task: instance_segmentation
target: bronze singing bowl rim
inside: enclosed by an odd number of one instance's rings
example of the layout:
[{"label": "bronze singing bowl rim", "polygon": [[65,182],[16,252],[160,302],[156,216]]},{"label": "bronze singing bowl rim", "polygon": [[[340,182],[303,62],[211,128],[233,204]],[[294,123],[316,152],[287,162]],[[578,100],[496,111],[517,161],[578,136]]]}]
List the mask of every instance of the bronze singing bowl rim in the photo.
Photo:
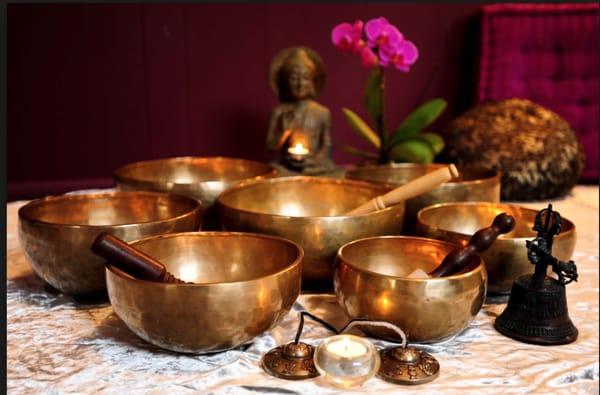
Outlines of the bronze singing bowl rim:
[{"label": "bronze singing bowl rim", "polygon": [[[202,156],[182,156],[178,157],[170,157],[133,162],[120,167],[114,171],[113,176],[118,183],[141,183],[153,186],[167,183],[173,186],[183,187],[191,185],[216,183],[227,182],[236,182],[248,179],[259,179],[271,177],[277,175],[277,169],[266,163],[246,159],[221,156],[200,157]],[[139,167],[144,167],[150,164],[173,163],[187,163],[203,165],[212,163],[214,162],[224,162],[250,164],[256,167],[262,167],[267,171],[262,174],[239,178],[219,178],[181,183],[169,181],[169,179],[161,178],[148,178],[144,177],[140,178],[127,175],[131,169]]]},{"label": "bronze singing bowl rim", "polygon": [[[439,232],[470,238],[473,235],[469,233],[464,233],[448,229],[433,225],[422,218],[426,213],[436,210],[442,210],[447,207],[455,206],[488,207],[493,207],[501,209],[508,209],[508,215],[514,208],[532,215],[532,219],[540,211],[516,204],[500,203],[477,201],[469,201],[467,202],[454,202],[438,203],[425,207],[418,211],[417,216],[417,224],[432,231]],[[560,216],[563,223],[561,231],[556,237],[564,237],[575,232],[576,228],[575,224],[567,218]],[[532,234],[528,236],[516,237],[510,236],[508,237],[504,234],[500,234],[497,240],[514,241],[521,241],[530,240],[536,236]]]},{"label": "bronze singing bowl rim", "polygon": [[[176,221],[187,217],[191,217],[202,214],[203,209],[199,202],[193,199],[183,196],[165,192],[140,191],[120,191],[93,193],[78,194],[68,195],[68,194],[48,196],[30,201],[18,210],[18,214],[19,218],[33,224],[37,224],[49,227],[54,227],[74,229],[99,229],[97,230],[135,227],[144,224],[158,224]],[[42,205],[58,201],[91,201],[105,199],[113,199],[117,200],[123,197],[152,197],[158,198],[162,197],[174,201],[184,202],[194,207],[193,209],[182,214],[154,220],[98,225],[66,223],[51,222],[38,219],[28,213],[31,208],[35,206]]]},{"label": "bronze singing bowl rim", "polygon": [[[367,171],[374,171],[382,169],[403,169],[429,167],[433,170],[449,166],[448,164],[438,163],[388,163],[390,164],[360,166],[346,171],[345,177],[348,179],[357,180],[366,180],[366,178],[355,176],[355,173],[366,170]],[[441,187],[455,185],[463,185],[468,186],[491,182],[496,179],[499,183],[502,176],[502,172],[498,170],[488,169],[477,167],[462,167],[458,166],[459,173],[464,171],[468,174],[472,171],[479,171],[485,174],[491,174],[480,178],[465,180],[460,180],[456,181],[452,180],[445,182],[438,187]]]},{"label": "bronze singing bowl rim", "polygon": [[134,283],[147,284],[152,287],[213,287],[234,286],[242,284],[248,284],[266,279],[278,277],[285,273],[293,270],[302,263],[304,256],[304,250],[300,245],[288,239],[282,237],[249,232],[210,231],[198,231],[196,232],[181,232],[157,235],[135,240],[128,243],[134,246],[139,243],[153,241],[160,239],[164,239],[190,236],[197,237],[211,237],[215,236],[222,237],[248,237],[272,240],[290,245],[297,250],[298,255],[294,261],[279,271],[262,276],[244,280],[221,282],[183,283],[164,283],[139,279],[127,274],[110,264],[106,266],[106,270],[110,271],[121,278]]},{"label": "bronze singing bowl rim", "polygon": [[356,271],[388,279],[416,282],[446,282],[450,280],[459,280],[473,275],[485,270],[484,260],[478,255],[479,264],[473,269],[466,272],[442,277],[432,278],[415,278],[400,276],[395,276],[374,271],[363,268],[360,264],[353,262],[343,255],[344,248],[349,247],[356,244],[363,243],[376,239],[377,240],[387,239],[413,241],[430,244],[435,244],[448,247],[452,250],[461,247],[454,243],[436,239],[416,236],[398,235],[385,235],[383,236],[375,236],[358,239],[345,244],[339,248],[337,255],[338,259],[345,264],[351,267]]},{"label": "bronze singing bowl rim", "polygon": [[[387,207],[381,210],[355,215],[310,216],[312,215],[298,216],[293,216],[250,210],[236,206],[231,205],[224,202],[228,195],[233,194],[257,184],[290,183],[294,183],[298,182],[305,183],[331,184],[342,185],[351,185],[367,187],[373,189],[388,189],[382,193],[388,192],[396,187],[388,183],[379,183],[361,180],[339,179],[309,176],[290,176],[288,177],[282,177],[244,181],[237,185],[223,192],[217,199],[217,203],[228,210],[276,218],[290,218],[313,220],[340,220],[354,217],[359,218],[375,214],[378,214],[389,211],[397,205]],[[397,204],[403,204],[403,201]]]}]

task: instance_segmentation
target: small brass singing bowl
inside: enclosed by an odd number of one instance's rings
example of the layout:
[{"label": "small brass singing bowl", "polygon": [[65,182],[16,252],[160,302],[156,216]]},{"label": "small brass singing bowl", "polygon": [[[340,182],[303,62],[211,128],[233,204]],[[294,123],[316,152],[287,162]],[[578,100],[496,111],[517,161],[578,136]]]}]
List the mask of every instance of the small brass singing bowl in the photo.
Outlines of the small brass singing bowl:
[{"label": "small brass singing bowl", "polygon": [[[462,245],[466,245],[471,236],[478,230],[491,225],[496,215],[505,212],[513,216],[516,222],[515,227],[510,233],[500,235],[490,248],[480,254],[484,260],[489,277],[488,291],[492,294],[510,294],[514,280],[524,274],[533,273],[534,266],[527,257],[526,240],[531,240],[537,236],[537,232],[533,230],[535,218],[538,211],[516,205],[495,203],[476,202],[434,204],[423,209],[417,214],[417,233],[422,236],[443,240]],[[563,216],[561,232],[553,239],[552,255],[563,261],[567,261],[571,258],[575,248],[576,238],[576,229],[574,224]]]},{"label": "small brass singing bowl", "polygon": [[[460,178],[442,184],[428,192],[406,201],[406,209],[404,233],[414,234],[417,212],[427,206],[438,203],[462,201],[477,201],[500,202],[500,173],[496,171],[473,168],[459,168]],[[381,182],[401,185],[416,178],[448,165],[435,163],[428,164],[410,163],[393,163],[395,164],[378,165],[359,167],[346,172],[346,178],[376,182]]]},{"label": "small brass singing bowl", "polygon": [[92,194],[52,196],[32,201],[19,209],[19,239],[26,256],[34,271],[50,285],[66,294],[77,295],[101,293],[106,290],[106,284],[103,260],[91,252],[90,247],[100,232],[107,231],[126,241],[166,233],[198,230],[201,224],[202,208],[196,200],[169,194],[139,191],[141,192],[119,192]]},{"label": "small brass singing bowl", "polygon": [[198,200],[206,211],[204,224],[215,229],[218,222],[216,211],[213,206],[219,194],[243,180],[266,178],[275,176],[276,170],[268,164],[242,159],[219,157],[176,157],[154,160],[142,161],[126,165],[114,171],[114,179],[118,188],[124,190],[144,190],[175,193]]},{"label": "small brass singing bowl", "polygon": [[[431,343],[442,341],[456,335],[466,328],[481,308],[486,294],[487,275],[482,259],[475,255],[465,271],[451,276],[435,278],[406,278],[415,268],[428,272],[438,266],[446,255],[457,247],[453,244],[437,240],[406,236],[382,236],[357,240],[341,247],[337,254],[334,284],[337,301],[350,318],[387,321],[401,328],[406,334],[410,342]],[[364,326],[360,329],[379,338],[398,340],[398,336],[388,329]]]},{"label": "small brass singing bowl", "polygon": [[134,333],[151,344],[176,352],[201,354],[226,350],[240,346],[273,327],[287,314],[300,292],[303,252],[300,246],[283,238],[246,233],[209,232],[192,232],[157,236],[135,241],[132,245],[162,262],[173,275],[192,284],[179,284],[151,282],[133,278],[113,266],[109,266],[106,271],[108,294],[115,313]]},{"label": "small brass singing bowl", "polygon": [[289,239],[301,245],[305,252],[303,275],[303,290],[318,291],[329,291],[333,289],[332,279],[335,256],[339,247],[348,242],[363,237],[388,234],[399,234],[402,230],[404,211],[404,203],[363,215],[349,216],[343,214],[379,195],[385,194],[394,187],[389,185],[350,180],[299,176],[245,182],[223,193],[218,200],[219,215],[223,226],[228,230],[253,232],[276,235]]}]

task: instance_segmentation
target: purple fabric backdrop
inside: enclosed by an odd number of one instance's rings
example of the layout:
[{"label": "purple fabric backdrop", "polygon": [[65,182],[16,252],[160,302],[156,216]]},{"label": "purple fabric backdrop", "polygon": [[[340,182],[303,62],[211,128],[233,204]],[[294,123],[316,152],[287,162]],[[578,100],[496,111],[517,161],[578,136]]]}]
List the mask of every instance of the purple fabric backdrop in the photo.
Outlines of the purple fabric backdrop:
[{"label": "purple fabric backdrop", "polygon": [[581,179],[598,182],[598,174],[600,72],[599,51],[599,15],[600,6],[595,4],[510,4],[488,5],[483,7],[483,23],[482,52],[478,96],[480,101],[517,97],[524,97],[547,107],[562,116],[569,122],[582,143],[586,156],[586,166]]},{"label": "purple fabric backdrop", "polygon": [[448,112],[438,125],[456,113],[465,30],[468,21],[479,13],[480,4],[303,4],[90,4],[32,5],[12,4],[8,6],[8,161],[9,199],[57,192],[81,185],[104,185],[117,167],[133,161],[180,155],[219,155],[265,160],[264,143],[269,112],[278,102],[268,88],[267,74],[270,61],[279,50],[292,45],[307,45],[322,56],[329,72],[320,102],[330,108],[333,116],[334,159],[339,163],[350,163],[356,160],[340,150],[342,142],[365,148],[367,144],[350,130],[342,117],[341,107],[346,106],[366,117],[362,94],[368,72],[356,57],[336,50],[330,42],[330,30],[336,23],[385,16],[421,49],[421,57],[410,73],[389,72],[387,98],[389,123],[395,124],[418,102],[432,69],[438,70],[422,100],[440,96],[449,100]]},{"label": "purple fabric backdrop", "polygon": [[[449,106],[445,114],[431,129],[435,130],[467,107],[475,98],[462,75],[474,79],[477,61],[467,57],[466,41],[475,37],[466,33],[469,23],[480,14],[481,4],[393,4],[389,3],[341,4],[197,4],[12,4],[8,6],[7,64],[8,100],[8,199],[34,197],[80,187],[109,186],[112,173],[117,167],[130,162],[161,157],[188,155],[210,156],[218,155],[265,160],[264,142],[269,112],[278,102],[268,88],[267,73],[270,60],[280,49],[295,45],[305,45],[317,51],[323,58],[328,70],[328,78],[320,102],[330,108],[333,116],[334,159],[339,163],[354,163],[356,159],[339,150],[343,142],[366,149],[368,144],[352,132],[342,117],[341,108],[348,107],[366,117],[362,94],[368,71],[361,67],[359,58],[337,51],[330,42],[330,28],[341,22],[385,16],[419,47],[420,58],[410,73],[390,72],[387,78],[386,105],[389,124],[395,125],[421,101],[435,97],[447,98]],[[428,91],[422,92],[435,69]]]}]

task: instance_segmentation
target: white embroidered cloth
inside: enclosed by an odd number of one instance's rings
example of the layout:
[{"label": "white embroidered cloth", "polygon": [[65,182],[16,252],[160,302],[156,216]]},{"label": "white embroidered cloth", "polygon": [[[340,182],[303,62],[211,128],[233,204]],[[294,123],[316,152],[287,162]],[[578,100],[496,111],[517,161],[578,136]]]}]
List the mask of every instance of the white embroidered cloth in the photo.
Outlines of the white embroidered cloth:
[{"label": "white embroidered cloth", "polygon": [[[308,294],[300,296],[292,310],[276,328],[256,338],[250,345],[226,352],[201,356],[179,355],[150,345],[133,334],[113,312],[110,304],[85,304],[51,290],[31,270],[19,245],[17,231],[17,209],[27,202],[11,202],[7,206],[7,388],[9,393],[35,393],[58,394],[66,393],[223,394],[250,394],[410,393],[453,394],[531,393],[540,394],[570,393],[574,394],[599,393],[599,233],[598,186],[577,186],[568,198],[553,200],[553,208],[576,224],[578,239],[573,259],[578,267],[579,281],[566,286],[569,315],[579,331],[577,342],[560,346],[537,346],[515,341],[501,335],[493,328],[494,318],[504,310],[506,303],[486,304],[466,330],[454,338],[441,344],[418,346],[435,355],[440,364],[440,376],[430,383],[413,387],[393,385],[374,377],[358,389],[342,391],[329,387],[318,378],[296,382],[277,379],[264,373],[260,366],[261,356],[271,348],[293,340],[298,322],[297,312],[304,309],[341,328],[347,319],[331,295]],[[332,334],[308,318],[301,340],[315,345]],[[536,209],[545,208],[547,202],[523,204]],[[380,347],[392,344],[372,339]]]}]

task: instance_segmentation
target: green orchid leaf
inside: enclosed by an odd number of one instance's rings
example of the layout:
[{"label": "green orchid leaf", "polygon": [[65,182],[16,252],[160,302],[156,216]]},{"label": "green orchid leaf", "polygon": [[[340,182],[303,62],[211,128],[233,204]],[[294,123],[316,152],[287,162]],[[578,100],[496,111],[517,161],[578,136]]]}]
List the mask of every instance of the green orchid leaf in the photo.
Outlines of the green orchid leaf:
[{"label": "green orchid leaf", "polygon": [[365,91],[365,102],[367,110],[374,124],[376,124],[382,113],[382,100],[381,102],[382,94],[381,90],[382,88],[382,73],[379,67],[372,68],[372,70],[367,80]]},{"label": "green orchid leaf", "polygon": [[443,138],[439,134],[430,132],[421,132],[415,136],[415,138],[424,141],[429,144],[435,154],[438,154],[444,149],[445,145]]},{"label": "green orchid leaf", "polygon": [[377,148],[381,147],[380,146],[380,140],[376,133],[354,112],[346,108],[342,108],[342,111],[350,125],[353,130],[372,144]]},{"label": "green orchid leaf", "polygon": [[374,160],[378,159],[378,155],[374,153],[358,149],[348,145],[343,145],[342,148],[343,151],[349,154],[360,157],[368,159],[372,159]]},{"label": "green orchid leaf", "polygon": [[419,107],[406,117],[402,123],[397,127],[388,143],[388,147],[392,147],[402,141],[406,141],[412,138],[424,128],[428,126],[436,120],[440,116],[447,106],[447,103],[444,99],[436,98],[425,103]]},{"label": "green orchid leaf", "polygon": [[414,139],[399,143],[392,148],[389,153],[389,157],[393,160],[397,162],[428,163],[432,163],[434,158],[434,152],[428,143],[421,140]]}]

